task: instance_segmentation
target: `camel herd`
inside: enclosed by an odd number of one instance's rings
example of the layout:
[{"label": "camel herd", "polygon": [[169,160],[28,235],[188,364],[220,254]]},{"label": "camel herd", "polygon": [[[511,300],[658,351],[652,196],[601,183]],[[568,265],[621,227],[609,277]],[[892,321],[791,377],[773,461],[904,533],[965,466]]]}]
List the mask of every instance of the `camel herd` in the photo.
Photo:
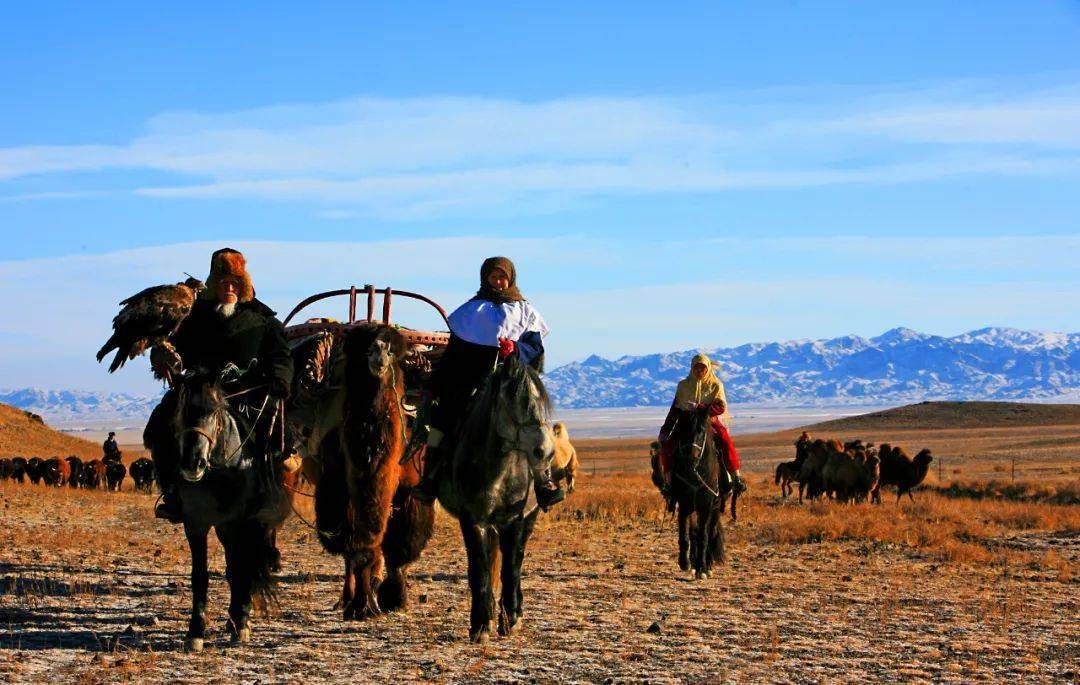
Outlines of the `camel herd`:
[{"label": "camel herd", "polygon": [[864,502],[868,499],[879,504],[881,486],[896,486],[898,502],[905,492],[912,499],[911,490],[923,481],[933,458],[929,449],[923,449],[913,459],[900,447],[884,443],[878,448],[859,439],[843,443],[834,439],[814,439],[806,431],[797,439],[795,460],[777,465],[774,482],[781,487],[781,495],[786,498],[794,492],[793,483],[798,483],[800,504],[806,497],[812,500],[825,496],[840,502]]},{"label": "camel herd", "polygon": [[136,490],[147,492],[152,490],[155,475],[152,461],[146,457],[135,460],[128,469],[119,459],[95,459],[84,461],[74,455],[65,458],[54,457],[43,459],[38,457],[26,458],[22,457],[0,458],[0,481],[9,480],[22,484],[29,480],[32,485],[43,484],[49,486],[88,489],[102,489],[119,493],[126,477],[130,475]]}]

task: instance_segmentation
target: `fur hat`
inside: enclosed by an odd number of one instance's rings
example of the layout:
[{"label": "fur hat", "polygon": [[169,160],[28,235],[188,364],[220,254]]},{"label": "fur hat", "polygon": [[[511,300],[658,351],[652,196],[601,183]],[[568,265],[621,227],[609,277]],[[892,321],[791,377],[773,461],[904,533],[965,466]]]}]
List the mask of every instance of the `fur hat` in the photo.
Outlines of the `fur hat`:
[{"label": "fur hat", "polygon": [[249,274],[246,269],[246,260],[242,253],[231,248],[224,248],[216,251],[212,254],[210,273],[206,281],[206,287],[201,294],[203,298],[212,300],[217,298],[217,286],[223,279],[231,279],[236,284],[238,291],[238,301],[242,303],[250,301],[254,298],[254,288]]}]

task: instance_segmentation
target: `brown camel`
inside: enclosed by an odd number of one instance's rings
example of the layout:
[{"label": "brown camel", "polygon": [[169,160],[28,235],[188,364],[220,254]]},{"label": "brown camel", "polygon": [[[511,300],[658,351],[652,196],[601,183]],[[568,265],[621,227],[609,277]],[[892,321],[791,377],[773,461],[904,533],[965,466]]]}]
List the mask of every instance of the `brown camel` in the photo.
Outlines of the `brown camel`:
[{"label": "brown camel", "polygon": [[406,566],[416,560],[430,537],[434,519],[433,507],[416,502],[408,494],[419,479],[416,458],[406,466],[399,464],[408,440],[407,418],[402,405],[404,378],[400,363],[408,350],[403,336],[391,326],[366,324],[348,332],[343,347],[345,357],[343,415],[340,428],[320,448],[322,470],[316,490],[316,514],[320,540],[328,552],[342,555],[346,561],[341,605],[346,619],[362,619],[404,607],[407,600]]}]

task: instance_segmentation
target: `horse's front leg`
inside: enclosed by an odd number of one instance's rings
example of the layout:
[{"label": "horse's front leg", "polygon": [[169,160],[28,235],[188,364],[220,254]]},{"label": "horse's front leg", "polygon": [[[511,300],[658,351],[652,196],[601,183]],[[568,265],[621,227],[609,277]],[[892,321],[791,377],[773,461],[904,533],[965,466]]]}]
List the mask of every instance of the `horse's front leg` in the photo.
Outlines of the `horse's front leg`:
[{"label": "horse's front leg", "polygon": [[[254,567],[253,546],[265,544],[262,538],[256,531],[246,530],[237,530],[218,525],[216,530],[224,550],[226,562],[226,573],[230,588],[230,596],[228,628],[235,642],[242,643],[249,642],[251,633],[250,620],[252,609],[252,592]],[[251,538],[254,531],[255,537]]]},{"label": "horse's front leg", "polygon": [[486,643],[490,638],[491,623],[494,611],[494,604],[492,588],[492,566],[498,549],[489,543],[488,531],[463,519],[460,523],[468,558],[468,577],[471,591],[470,638],[475,643]]},{"label": "horse's front leg", "polygon": [[690,568],[689,551],[690,537],[690,508],[680,503],[678,509],[679,561],[678,559],[679,568],[683,571],[688,571]]},{"label": "horse's front leg", "polygon": [[499,543],[502,556],[501,579],[502,584],[499,621],[499,634],[504,635],[512,635],[519,626],[523,613],[523,594],[521,588],[521,568],[523,563],[527,542],[535,525],[537,515],[534,513],[526,519],[519,521],[499,532]]},{"label": "horse's front leg", "polygon": [[710,536],[714,519],[718,517],[716,504],[702,504],[697,507],[697,525],[691,532],[693,539],[691,546],[693,570],[697,579],[705,579],[709,577],[708,568],[708,563]]},{"label": "horse's front leg", "polygon": [[198,652],[203,650],[206,627],[206,608],[209,577],[207,555],[207,544],[208,530],[195,530],[185,524],[185,531],[191,555],[191,570],[192,610],[185,642],[185,651]]}]

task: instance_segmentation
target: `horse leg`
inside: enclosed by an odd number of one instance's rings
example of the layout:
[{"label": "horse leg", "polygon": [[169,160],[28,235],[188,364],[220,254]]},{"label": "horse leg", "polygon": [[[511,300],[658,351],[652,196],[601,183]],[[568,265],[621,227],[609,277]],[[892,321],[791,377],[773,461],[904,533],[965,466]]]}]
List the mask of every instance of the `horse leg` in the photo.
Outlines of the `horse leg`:
[{"label": "horse leg", "polygon": [[709,566],[711,570],[712,563],[723,563],[725,559],[724,535],[722,521],[722,511],[717,516],[710,531]]},{"label": "horse leg", "polygon": [[499,621],[499,635],[512,635],[519,626],[523,613],[523,594],[521,588],[521,568],[524,558],[526,544],[536,521],[536,513],[526,519],[514,523],[499,532],[500,549],[502,556],[501,581],[502,585]]},{"label": "horse leg", "polygon": [[689,527],[690,525],[688,507],[684,507],[681,502],[679,506],[678,519],[679,551],[679,568],[683,571],[687,571],[690,569],[689,554]]},{"label": "horse leg", "polygon": [[[219,526],[215,529],[224,549],[226,564],[226,573],[230,588],[230,596],[228,628],[234,642],[243,643],[250,641],[250,617],[252,609],[252,596],[253,566],[250,551],[245,544],[245,539],[251,532],[231,527]],[[263,539],[255,539],[254,544],[263,544]]]},{"label": "horse leg", "polygon": [[277,537],[278,527],[272,527],[267,530],[266,542],[270,559],[270,568],[275,573],[281,572],[281,555],[277,545]]},{"label": "horse leg", "polygon": [[494,605],[492,587],[492,566],[497,549],[490,546],[487,531],[462,519],[460,523],[468,558],[468,575],[472,599],[470,618],[470,639],[476,643],[486,643],[490,638],[490,626],[494,611]]},{"label": "horse leg", "polygon": [[698,505],[696,514],[697,524],[692,533],[692,563],[696,579],[702,579],[708,578],[707,560],[710,526],[711,520],[715,514],[715,504],[709,503],[703,503]]},{"label": "horse leg", "polygon": [[209,577],[207,561],[207,530],[194,530],[185,524],[185,533],[188,541],[191,557],[192,610],[185,642],[185,651],[200,652],[203,648],[206,626],[206,608]]}]

